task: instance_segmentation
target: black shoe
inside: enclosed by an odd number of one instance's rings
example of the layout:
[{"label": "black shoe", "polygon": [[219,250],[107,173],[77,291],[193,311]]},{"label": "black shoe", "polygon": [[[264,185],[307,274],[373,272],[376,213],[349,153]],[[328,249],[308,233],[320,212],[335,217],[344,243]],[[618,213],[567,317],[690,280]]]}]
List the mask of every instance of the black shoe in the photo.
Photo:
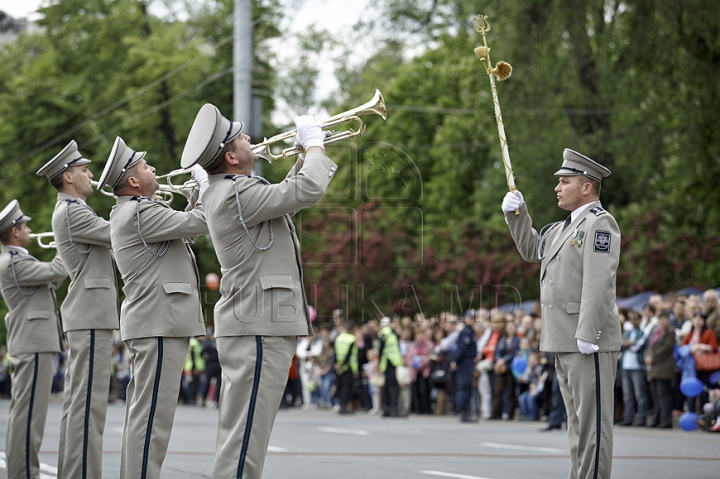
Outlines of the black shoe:
[{"label": "black shoe", "polygon": [[561,425],[548,425],[547,427],[539,429],[539,432],[547,432],[556,429],[560,430],[561,429]]},{"label": "black shoe", "polygon": [[634,425],[631,423],[633,422],[628,422],[624,421],[617,424],[620,426],[626,427]]}]

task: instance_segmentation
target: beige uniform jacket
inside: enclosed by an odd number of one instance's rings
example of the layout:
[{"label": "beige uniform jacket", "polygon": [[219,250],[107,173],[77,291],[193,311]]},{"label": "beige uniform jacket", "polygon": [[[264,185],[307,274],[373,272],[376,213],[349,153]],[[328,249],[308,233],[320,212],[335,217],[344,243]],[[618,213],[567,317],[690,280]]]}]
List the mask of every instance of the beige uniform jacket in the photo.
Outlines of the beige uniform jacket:
[{"label": "beige uniform jacket", "polygon": [[[622,340],[616,302],[616,273],[619,261],[621,235],[615,219],[600,206],[600,201],[592,202],[561,234],[562,223],[556,224],[549,232],[544,249],[545,255],[541,265],[540,279],[541,287],[542,329],[540,347],[541,351],[560,352],[578,352],[577,338],[599,345],[599,352],[620,351]],[[523,259],[530,262],[541,261],[538,252],[538,232],[534,229],[525,203],[517,216],[512,212],[505,215],[512,236]]]},{"label": "beige uniform jacket", "polygon": [[[12,355],[47,352],[52,353],[61,351],[61,335],[54,294],[51,284],[62,282],[67,276],[60,256],[56,255],[52,262],[40,262],[32,256],[12,247],[2,246],[2,254],[0,254],[0,284],[3,298],[9,309],[6,318],[8,352]],[[14,278],[11,263],[14,264],[15,274]]]},{"label": "beige uniform jacket", "polygon": [[[235,179],[222,174],[209,176],[209,185],[200,195],[206,211],[209,230],[221,267],[222,277],[220,286],[221,298],[215,306],[216,337],[254,335],[279,336],[312,335],[303,281],[299,243],[293,224],[286,216],[315,204],[323,196],[338,165],[323,154],[314,152],[308,154],[302,169],[297,163],[282,183],[266,185],[260,178],[240,176]],[[243,217],[252,239],[259,248],[266,247],[271,239],[270,225],[272,221],[273,244],[268,250],[260,251],[254,247],[240,222],[234,184],[237,188]]]},{"label": "beige uniform jacket", "polygon": [[59,254],[71,279],[67,295],[61,306],[64,331],[98,329],[119,329],[117,283],[111,249],[110,226],[108,221],[96,215],[92,209],[79,199],[68,194],[59,193],[52,220],[53,233]]},{"label": "beige uniform jacket", "polygon": [[[121,306],[120,327],[123,340],[153,337],[184,337],[204,335],[205,329],[199,294],[199,275],[194,255],[185,239],[207,234],[207,228],[203,207],[199,205],[187,212],[177,211],[162,203],[142,197],[120,196],[111,211],[110,222],[112,246],[117,264],[124,283],[123,291],[126,296]],[[139,208],[141,237],[138,228],[138,210]],[[152,254],[148,248],[160,256]]]}]

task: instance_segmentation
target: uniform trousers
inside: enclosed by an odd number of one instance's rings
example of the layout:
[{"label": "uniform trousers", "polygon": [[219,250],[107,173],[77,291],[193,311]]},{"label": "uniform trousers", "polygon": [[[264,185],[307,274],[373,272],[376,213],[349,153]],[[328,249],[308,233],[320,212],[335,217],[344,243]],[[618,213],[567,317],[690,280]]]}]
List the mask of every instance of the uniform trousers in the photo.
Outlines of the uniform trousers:
[{"label": "uniform trousers", "polygon": [[274,421],[282,399],[297,341],[296,336],[234,336],[230,337],[218,337],[216,341],[222,373],[217,441],[213,479],[259,479],[262,475],[265,458]]},{"label": "uniform trousers", "polygon": [[587,355],[579,353],[556,353],[556,369],[557,377],[567,413],[568,436],[571,464],[569,479],[607,479],[611,478],[612,462],[614,411],[614,385],[617,368],[618,352],[601,352]]},{"label": "uniform trousers", "polygon": [[112,330],[91,329],[67,331],[66,336],[68,347],[68,359],[65,380],[65,387],[63,409],[61,419],[58,464],[58,478],[76,479],[102,478],[102,454],[103,434],[107,411],[112,355]]},{"label": "uniform trousers", "polygon": [[38,454],[42,443],[51,391],[53,372],[53,359],[56,353],[32,353],[12,355],[10,361],[12,369],[12,398],[9,408],[6,442],[6,458],[8,479],[38,479],[40,475]]},{"label": "uniform trousers", "polygon": [[131,379],[127,387],[126,412],[122,441],[121,464],[120,479],[159,479],[162,464],[167,451],[179,394],[182,372],[189,346],[189,338],[161,337],[127,339],[125,343],[130,353],[131,365]]}]

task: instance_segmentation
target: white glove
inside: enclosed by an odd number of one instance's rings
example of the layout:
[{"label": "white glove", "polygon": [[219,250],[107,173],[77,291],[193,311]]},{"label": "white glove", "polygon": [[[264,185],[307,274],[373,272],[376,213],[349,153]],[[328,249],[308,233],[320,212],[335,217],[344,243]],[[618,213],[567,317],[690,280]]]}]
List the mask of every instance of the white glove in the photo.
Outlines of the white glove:
[{"label": "white glove", "polygon": [[[323,131],[324,135],[324,138],[330,137],[332,135],[332,131],[326,130]],[[305,156],[304,152],[301,152],[298,156],[301,161],[305,161]],[[296,148],[302,146],[299,142],[296,134],[296,137],[294,145]],[[323,142],[324,144],[324,139]]]},{"label": "white glove", "polygon": [[304,148],[315,147],[319,147],[323,148],[325,135],[320,124],[310,115],[303,115],[294,118],[297,130],[296,141],[298,143]]},{"label": "white glove", "polygon": [[515,192],[508,192],[505,196],[502,203],[502,212],[507,213],[513,212],[522,206],[524,203],[523,195],[520,191],[516,190]]},{"label": "white glove", "polygon": [[194,164],[190,169],[192,178],[196,180],[198,183],[200,185],[208,180],[208,175],[206,171],[198,164]]},{"label": "white glove", "polygon": [[593,354],[599,350],[599,346],[595,344],[581,339],[577,339],[577,344],[579,351],[583,354]]}]

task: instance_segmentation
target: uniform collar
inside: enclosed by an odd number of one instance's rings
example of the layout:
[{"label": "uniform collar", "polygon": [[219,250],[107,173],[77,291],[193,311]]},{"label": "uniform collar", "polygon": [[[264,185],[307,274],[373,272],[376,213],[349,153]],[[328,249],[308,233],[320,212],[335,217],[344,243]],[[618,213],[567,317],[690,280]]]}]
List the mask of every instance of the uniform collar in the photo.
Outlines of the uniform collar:
[{"label": "uniform collar", "polygon": [[81,199],[72,195],[65,193],[59,192],[57,197],[58,201],[74,201],[79,203],[83,205],[87,205],[87,203]]},{"label": "uniform collar", "polygon": [[571,224],[587,209],[591,207],[597,206],[601,206],[600,201],[598,200],[586,204],[581,206],[577,208],[571,212]]},{"label": "uniform collar", "polygon": [[26,249],[22,247],[13,245],[2,245],[2,252],[4,253],[12,251],[16,251],[21,254],[24,255],[29,255],[29,251]]}]

